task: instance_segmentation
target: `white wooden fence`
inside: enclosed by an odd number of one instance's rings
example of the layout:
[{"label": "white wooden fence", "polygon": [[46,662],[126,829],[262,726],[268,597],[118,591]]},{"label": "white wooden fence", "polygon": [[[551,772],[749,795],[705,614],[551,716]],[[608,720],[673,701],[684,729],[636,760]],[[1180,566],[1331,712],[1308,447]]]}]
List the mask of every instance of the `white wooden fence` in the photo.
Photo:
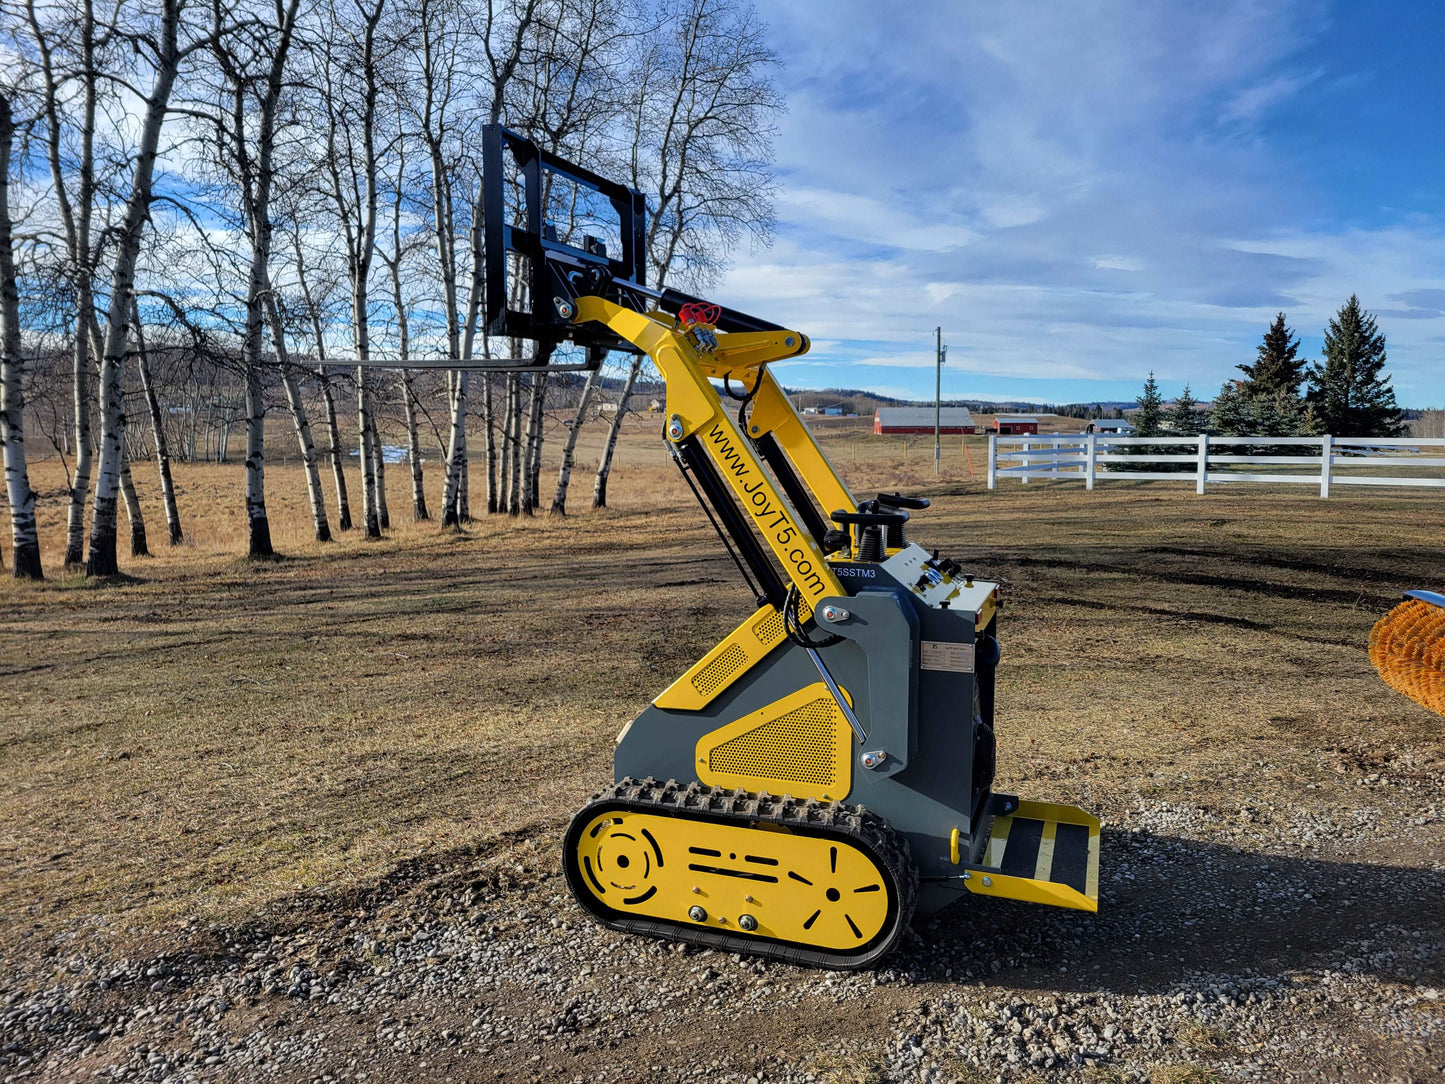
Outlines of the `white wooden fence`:
[{"label": "white wooden fence", "polygon": [[[1445,487],[1445,438],[1276,437],[1254,436],[1143,437],[1089,434],[1085,435],[989,436],[987,485],[994,490],[999,478],[1017,477],[1025,485],[1034,477],[1054,480],[1081,479],[1090,491],[1098,481],[1143,480],[1194,481],[1197,494],[1204,494],[1206,484],[1236,482],[1317,484],[1322,498],[1328,498],[1332,485],[1414,486]],[[1308,449],[1308,455],[1251,455],[1246,452],[1251,445]],[[1429,469],[1434,473],[1384,476],[1377,473],[1381,467]],[[1314,468],[1310,473],[1276,471],[1253,472],[1234,469],[1253,466]],[[1185,464],[1193,469],[1151,470],[1149,464]],[[1157,454],[1138,450],[1152,446],[1160,447]]]}]

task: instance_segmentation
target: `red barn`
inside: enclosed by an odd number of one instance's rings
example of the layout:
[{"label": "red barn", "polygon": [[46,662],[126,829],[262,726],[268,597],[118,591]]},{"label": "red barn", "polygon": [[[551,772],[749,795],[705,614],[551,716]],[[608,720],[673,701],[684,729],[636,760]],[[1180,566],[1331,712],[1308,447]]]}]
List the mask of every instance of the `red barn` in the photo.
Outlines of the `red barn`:
[{"label": "red barn", "polygon": [[[874,435],[896,434],[909,435],[934,434],[935,412],[932,407],[899,407],[895,408],[877,408],[875,415]],[[944,434],[975,434],[976,428],[968,409],[959,407],[945,407],[938,410],[939,433]]]},{"label": "red barn", "polygon": [[1036,435],[1039,431],[1038,418],[1030,416],[998,416],[995,420],[995,429],[998,435]]}]

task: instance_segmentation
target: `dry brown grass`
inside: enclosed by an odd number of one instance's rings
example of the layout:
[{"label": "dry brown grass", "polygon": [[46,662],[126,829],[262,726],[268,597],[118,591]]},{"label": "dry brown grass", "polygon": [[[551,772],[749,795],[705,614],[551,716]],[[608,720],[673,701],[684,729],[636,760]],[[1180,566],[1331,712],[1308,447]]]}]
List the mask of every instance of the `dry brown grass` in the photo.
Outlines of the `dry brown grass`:
[{"label": "dry brown grass", "polygon": [[[0,723],[0,911],[17,917],[0,941],[86,921],[102,932],[186,917],[240,919],[287,895],[364,883],[402,862],[480,846],[505,834],[554,825],[609,776],[614,732],[751,608],[751,601],[657,445],[652,418],[628,432],[608,512],[521,521],[481,516],[461,535],[411,523],[402,470],[392,471],[393,530],[382,542],[311,542],[299,467],[268,472],[273,535],[286,560],[257,565],[238,558],[243,532],[239,466],[179,466],[187,545],[171,551],[152,522],[153,559],[121,559],[133,582],[96,586],[77,579],[0,586],[0,643],[9,709]],[[1108,816],[1146,793],[1233,814],[1241,803],[1327,804],[1354,798],[1349,757],[1388,765],[1395,749],[1428,760],[1442,755],[1437,718],[1383,687],[1364,654],[1370,625],[1402,589],[1437,577],[1445,499],[1416,491],[1343,495],[1326,503],[1292,489],[1213,492],[1203,498],[1176,484],[1119,483],[1087,496],[1076,483],[983,490],[981,440],[971,445],[978,482],[955,454],[941,483],[933,482],[930,442],[899,463],[897,446],[844,433],[825,437],[831,456],[859,493],[898,486],[938,498],[916,521],[916,537],[1007,583],[1000,717],[1001,786],[1038,798],[1081,802]],[[36,464],[48,570],[56,574],[64,512],[56,464]],[[152,470],[139,465],[136,480],[153,512]],[[572,507],[589,504],[590,472],[581,470]]]},{"label": "dry brown grass", "polygon": [[1205,1066],[1184,1064],[1157,1067],[1152,1070],[1150,1077],[1150,1084],[1222,1084],[1223,1078],[1215,1071]]},{"label": "dry brown grass", "polygon": [[887,1078],[882,1065],[875,1053],[858,1044],[848,1044],[843,1046],[827,1047],[817,1045],[805,1055],[804,1062],[807,1072],[812,1072],[820,1084],[884,1084]]},{"label": "dry brown grass", "polygon": [[1201,1022],[1195,1022],[1184,1029],[1179,1037],[1180,1044],[1193,1055],[1209,1059],[1217,1058],[1232,1050],[1234,1045],[1227,1032],[1216,1026]]}]

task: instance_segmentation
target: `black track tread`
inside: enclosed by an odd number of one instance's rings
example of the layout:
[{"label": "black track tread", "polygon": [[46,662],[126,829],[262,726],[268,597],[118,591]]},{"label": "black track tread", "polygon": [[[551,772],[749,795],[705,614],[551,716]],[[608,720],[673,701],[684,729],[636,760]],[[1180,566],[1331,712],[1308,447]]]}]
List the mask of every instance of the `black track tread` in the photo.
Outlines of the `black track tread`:
[{"label": "black track tread", "polygon": [[907,929],[916,903],[918,877],[906,840],[882,817],[864,807],[717,787],[628,777],[599,792],[573,817],[564,846],[568,845],[601,806],[630,808],[642,812],[712,819],[726,823],[764,822],[815,829],[855,840],[880,861],[883,870],[893,881],[897,906],[893,927],[885,938],[864,953],[849,954],[767,941],[662,919],[626,917],[598,913],[594,897],[579,884],[574,884],[575,865],[566,854],[563,864],[573,896],[608,928],[748,955],[765,956],[801,966],[846,970],[866,968],[879,962],[895,948]]}]

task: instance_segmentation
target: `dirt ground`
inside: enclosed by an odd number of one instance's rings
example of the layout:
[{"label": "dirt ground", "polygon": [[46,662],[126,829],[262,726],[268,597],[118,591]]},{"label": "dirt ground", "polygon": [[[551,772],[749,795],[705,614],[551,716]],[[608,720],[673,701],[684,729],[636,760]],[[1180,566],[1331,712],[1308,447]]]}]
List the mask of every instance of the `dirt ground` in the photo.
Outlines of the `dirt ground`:
[{"label": "dirt ground", "polygon": [[[131,560],[124,581],[99,586],[57,576],[42,586],[0,586],[0,668],[10,708],[0,720],[0,1077],[8,1079],[1009,1080],[1445,1080],[1445,846],[1445,747],[1441,719],[1385,688],[1365,657],[1369,629],[1407,587],[1440,585],[1445,499],[1417,491],[1344,492],[1326,502],[1287,486],[1194,494],[1189,484],[1114,482],[1089,495],[1075,482],[982,488],[982,441],[954,449],[934,483],[930,441],[901,450],[848,432],[829,441],[830,455],[859,492],[893,482],[936,499],[913,533],[1005,588],[998,722],[1001,790],[1089,807],[1105,821],[1101,911],[1094,917],[975,899],[919,924],[906,949],[882,971],[842,977],[700,953],[596,930],[564,895],[555,847],[568,813],[608,780],[615,731],[749,610],[751,601],[708,528],[640,425],[625,444],[609,511],[527,521],[481,516],[455,536],[410,523],[400,470],[391,477],[395,527],[381,543],[309,541],[297,470],[272,469],[271,502],[281,561],[240,560],[239,467],[180,467],[187,545]],[[50,550],[59,542],[58,467],[36,468]],[[584,468],[572,507],[587,506]]]}]

